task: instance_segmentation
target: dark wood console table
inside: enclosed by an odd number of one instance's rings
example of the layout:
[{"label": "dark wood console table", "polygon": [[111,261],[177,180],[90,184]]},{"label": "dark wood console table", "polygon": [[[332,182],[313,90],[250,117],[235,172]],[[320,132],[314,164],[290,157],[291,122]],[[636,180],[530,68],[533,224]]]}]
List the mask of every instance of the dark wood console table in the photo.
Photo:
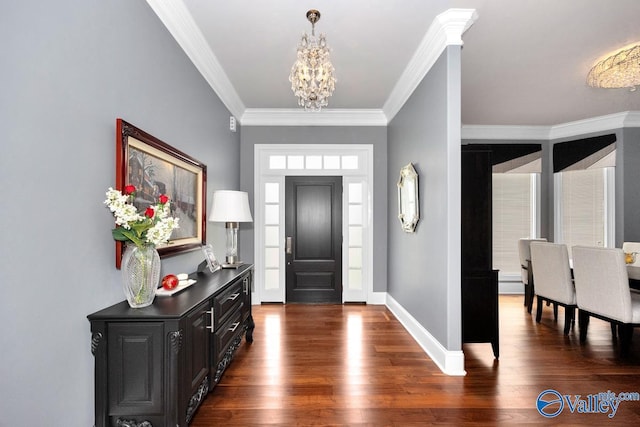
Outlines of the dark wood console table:
[{"label": "dark wood console table", "polygon": [[226,269],[212,273],[194,273],[189,276],[198,282],[174,296],[156,296],[153,305],[139,309],[133,309],[124,301],[88,316],[91,326],[91,350],[95,357],[95,427],[142,427],[187,426],[202,401],[219,381],[241,343],[242,335],[250,344],[254,327],[251,311],[252,264],[235,269]]}]

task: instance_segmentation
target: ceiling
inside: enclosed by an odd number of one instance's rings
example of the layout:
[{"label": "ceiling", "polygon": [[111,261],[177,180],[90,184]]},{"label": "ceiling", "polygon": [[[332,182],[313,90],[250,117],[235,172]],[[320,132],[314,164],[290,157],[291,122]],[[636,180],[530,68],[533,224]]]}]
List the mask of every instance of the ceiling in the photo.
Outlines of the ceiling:
[{"label": "ceiling", "polygon": [[325,32],[337,78],[335,94],[329,99],[329,107],[316,115],[330,114],[334,111],[367,111],[385,113],[385,107],[411,61],[437,16],[450,8],[475,9],[477,15],[462,36],[462,123],[466,125],[489,125],[550,126],[625,111],[640,111],[640,90],[631,93],[628,89],[596,89],[585,85],[586,75],[595,61],[608,52],[640,40],[640,0],[618,0],[611,2],[596,0],[316,0],[241,0],[221,2],[206,0],[185,0],[169,2],[146,0],[151,6],[232,113],[241,119],[249,112],[298,111],[297,101],[291,90],[288,76],[296,55],[296,47],[302,33],[311,31],[311,24],[305,19],[306,11],[314,8],[320,11],[322,17],[316,25],[316,34]]}]

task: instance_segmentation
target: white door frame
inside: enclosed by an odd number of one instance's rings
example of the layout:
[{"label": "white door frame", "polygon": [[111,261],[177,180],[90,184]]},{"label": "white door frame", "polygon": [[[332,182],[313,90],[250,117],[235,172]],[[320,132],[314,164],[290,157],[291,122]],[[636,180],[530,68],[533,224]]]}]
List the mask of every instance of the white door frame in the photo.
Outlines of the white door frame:
[{"label": "white door frame", "polygon": [[[343,176],[343,268],[342,272],[343,286],[342,302],[374,302],[372,273],[373,265],[373,152],[373,144],[257,144],[254,148],[254,195],[255,283],[253,301],[257,304],[264,302],[285,302],[285,241],[284,182],[286,176]],[[360,229],[361,242],[350,242],[352,229]],[[265,189],[268,183],[275,191],[267,195]],[[270,237],[266,236],[268,226]]]}]

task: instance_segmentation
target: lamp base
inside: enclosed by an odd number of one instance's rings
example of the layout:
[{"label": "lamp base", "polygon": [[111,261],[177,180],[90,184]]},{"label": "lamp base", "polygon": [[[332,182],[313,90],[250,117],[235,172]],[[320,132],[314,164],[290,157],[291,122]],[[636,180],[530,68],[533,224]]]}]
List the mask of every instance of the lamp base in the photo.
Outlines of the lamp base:
[{"label": "lamp base", "polygon": [[221,264],[221,267],[224,269],[236,269],[240,267],[246,263],[243,262],[237,262],[232,264],[230,263],[225,263]]}]

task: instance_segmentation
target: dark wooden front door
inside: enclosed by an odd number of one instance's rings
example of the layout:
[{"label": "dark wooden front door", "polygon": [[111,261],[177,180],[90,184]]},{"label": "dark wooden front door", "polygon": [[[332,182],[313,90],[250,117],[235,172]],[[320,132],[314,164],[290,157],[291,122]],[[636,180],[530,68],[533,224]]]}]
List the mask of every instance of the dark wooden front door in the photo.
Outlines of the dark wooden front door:
[{"label": "dark wooden front door", "polygon": [[286,302],[320,303],[342,303],[342,177],[299,177],[289,176],[285,178],[286,195],[285,229],[287,238],[286,247]]}]

